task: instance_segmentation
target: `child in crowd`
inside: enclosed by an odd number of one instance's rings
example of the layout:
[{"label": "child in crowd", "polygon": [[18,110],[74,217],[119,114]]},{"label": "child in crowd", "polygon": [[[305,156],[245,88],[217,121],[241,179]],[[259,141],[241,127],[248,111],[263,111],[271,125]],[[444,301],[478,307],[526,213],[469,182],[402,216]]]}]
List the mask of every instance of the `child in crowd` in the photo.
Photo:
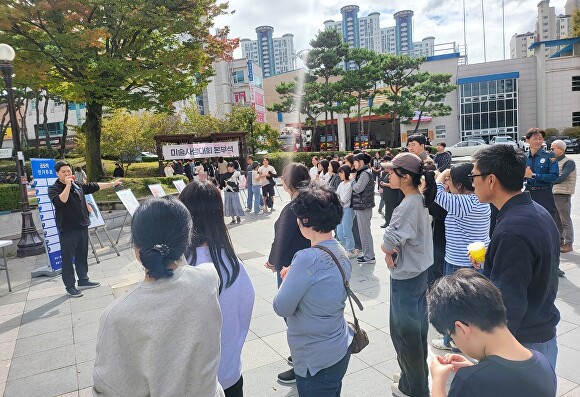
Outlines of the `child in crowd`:
[{"label": "child in crowd", "polygon": [[[532,396],[541,397],[552,397],[556,395],[557,382],[555,373],[545,356],[520,344],[507,327],[506,311],[500,291],[485,277],[473,269],[462,269],[439,280],[431,290],[428,296],[428,308],[430,321],[439,332],[452,338],[454,343],[467,355],[480,361],[475,365],[462,355],[454,354],[433,357],[430,367],[433,381],[432,390],[432,397],[457,396],[504,397]],[[448,394],[444,391],[451,371],[456,372]]]}]

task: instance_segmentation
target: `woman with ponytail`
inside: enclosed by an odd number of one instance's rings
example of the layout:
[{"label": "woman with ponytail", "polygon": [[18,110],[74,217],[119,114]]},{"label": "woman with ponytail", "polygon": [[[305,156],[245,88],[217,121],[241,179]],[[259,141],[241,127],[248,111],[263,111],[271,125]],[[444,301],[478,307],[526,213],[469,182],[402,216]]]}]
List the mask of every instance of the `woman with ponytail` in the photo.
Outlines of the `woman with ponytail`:
[{"label": "woman with ponytail", "polygon": [[192,237],[191,244],[185,254],[188,264],[196,267],[209,262],[213,264],[220,281],[219,298],[223,321],[221,332],[221,356],[218,377],[219,381],[225,392],[225,397],[243,397],[243,385],[241,355],[242,350],[249,328],[255,295],[254,288],[241,260],[235,254],[227,228],[224,221],[224,210],[219,189],[210,183],[194,181],[186,186],[179,196],[180,201],[186,206],[193,222]]},{"label": "woman with ponytail", "polygon": [[434,201],[436,190],[434,172],[426,170],[422,161],[417,155],[410,153],[401,153],[383,166],[390,172],[389,179],[391,188],[401,190],[404,195],[402,202],[394,209],[390,224],[386,227],[382,246],[387,266],[391,272],[390,289],[390,335],[396,351],[401,373],[393,378],[399,381],[392,384],[391,390],[394,396],[429,397],[427,357],[428,351],[427,337],[428,327],[426,304],[426,294],[428,283],[427,270],[433,263],[433,243],[428,206]]},{"label": "woman with ponytail", "polygon": [[190,243],[192,222],[186,207],[175,198],[149,198],[137,208],[132,219],[131,229],[136,258],[145,268],[145,278],[130,292],[112,303],[102,314],[97,338],[96,357],[93,375],[93,395],[98,396],[224,396],[224,392],[218,381],[220,343],[221,315],[218,299],[219,279],[211,263],[207,263],[194,267],[186,265],[184,254]]}]

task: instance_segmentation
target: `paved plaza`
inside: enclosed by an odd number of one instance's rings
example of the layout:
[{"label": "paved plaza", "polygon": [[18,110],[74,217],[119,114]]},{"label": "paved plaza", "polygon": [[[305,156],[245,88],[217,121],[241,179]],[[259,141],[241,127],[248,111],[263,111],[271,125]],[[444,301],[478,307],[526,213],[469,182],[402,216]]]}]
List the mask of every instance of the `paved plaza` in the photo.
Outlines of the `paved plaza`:
[{"label": "paved plaza", "polygon": [[[75,300],[66,296],[61,278],[30,278],[30,271],[46,262],[46,257],[8,258],[13,292],[9,294],[4,271],[0,272],[0,396],[11,397],[90,396],[97,330],[102,310],[114,300],[111,286],[124,281],[143,279],[143,269],[136,260],[130,242],[129,231],[126,227],[119,243],[120,257],[110,247],[99,250],[101,261],[98,265],[93,256],[89,256],[89,274],[92,280],[101,282],[101,288],[84,291],[84,297]],[[281,209],[288,201],[288,196],[280,189],[281,197],[275,200],[276,213],[246,216],[240,225],[229,226],[236,253],[243,260],[255,287],[256,297],[250,329],[243,352],[244,394],[249,397],[298,395],[294,387],[277,383],[276,375],[289,368],[285,358],[289,355],[284,321],[273,312],[272,301],[277,291],[275,275],[264,267],[273,237],[273,225]],[[352,356],[341,394],[346,397],[389,396],[393,373],[399,370],[389,333],[389,274],[380,251],[383,230],[378,227],[384,221],[374,210],[372,225],[377,264],[360,266],[354,260],[351,286],[364,305],[364,312],[357,313],[372,342],[362,353]],[[559,352],[557,370],[559,396],[580,396],[580,251],[580,245],[576,244],[575,251],[561,256],[561,267],[567,274],[560,281],[557,304],[562,316],[558,329]],[[572,202],[575,230],[580,232],[580,188]],[[580,155],[574,155],[575,162],[580,165]],[[438,336],[431,330],[430,338]],[[119,229],[114,229],[115,238]]]}]

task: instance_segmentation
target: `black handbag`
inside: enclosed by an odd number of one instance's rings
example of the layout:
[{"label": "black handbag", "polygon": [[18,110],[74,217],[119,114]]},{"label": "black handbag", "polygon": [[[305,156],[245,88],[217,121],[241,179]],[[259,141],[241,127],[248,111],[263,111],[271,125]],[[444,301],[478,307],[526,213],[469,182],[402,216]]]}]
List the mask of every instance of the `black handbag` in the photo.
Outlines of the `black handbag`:
[{"label": "black handbag", "polygon": [[343,281],[351,307],[354,323],[348,322],[349,326],[354,330],[354,336],[350,346],[351,346],[351,352],[354,354],[358,353],[364,349],[369,343],[369,339],[367,333],[361,328],[357,319],[352,301],[354,299],[359,309],[362,311],[363,307],[360,301],[352,291],[347,280],[343,269],[338,259],[330,249],[319,245],[315,245],[311,248],[317,248],[322,250],[331,256],[341,273]]}]

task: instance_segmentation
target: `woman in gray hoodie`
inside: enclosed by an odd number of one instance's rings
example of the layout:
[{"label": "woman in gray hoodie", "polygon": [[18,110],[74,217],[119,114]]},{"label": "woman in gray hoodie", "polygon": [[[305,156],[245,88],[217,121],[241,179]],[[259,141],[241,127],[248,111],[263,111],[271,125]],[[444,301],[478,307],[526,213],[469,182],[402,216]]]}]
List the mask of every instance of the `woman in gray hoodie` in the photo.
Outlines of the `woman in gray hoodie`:
[{"label": "woman in gray hoodie", "polygon": [[[384,166],[390,174],[390,184],[392,188],[401,190],[405,197],[393,213],[391,221],[385,230],[382,248],[388,268],[391,272],[390,291],[390,333],[402,373],[393,378],[399,382],[393,383],[391,390],[394,396],[429,397],[427,358],[428,349],[427,338],[428,327],[426,306],[427,270],[433,263],[433,244],[430,219],[427,205],[434,200],[436,189],[433,171],[425,171],[422,160],[413,153],[401,153]],[[423,181],[425,183],[423,193],[420,188]]]}]

